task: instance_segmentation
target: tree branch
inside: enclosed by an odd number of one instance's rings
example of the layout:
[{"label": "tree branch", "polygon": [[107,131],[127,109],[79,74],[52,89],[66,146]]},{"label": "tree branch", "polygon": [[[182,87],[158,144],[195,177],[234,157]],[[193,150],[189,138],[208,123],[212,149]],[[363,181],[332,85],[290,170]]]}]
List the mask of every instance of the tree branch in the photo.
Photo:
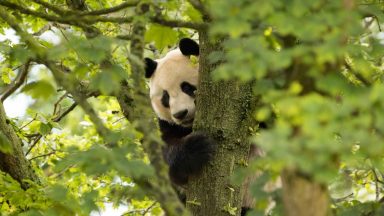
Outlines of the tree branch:
[{"label": "tree branch", "polygon": [[80,27],[84,27],[84,24],[93,24],[99,22],[126,23],[132,22],[132,17],[117,17],[95,16],[96,15],[100,15],[110,11],[114,12],[122,9],[132,5],[134,1],[130,2],[126,2],[116,7],[111,8],[97,11],[93,11],[80,13],[67,10],[60,8],[48,3],[41,0],[34,0],[35,2],[48,8],[60,15],[66,15],[64,16],[57,16],[44,13],[33,10],[11,2],[5,1],[0,1],[0,5],[7,7],[14,10],[15,9],[24,14],[31,15],[42,18],[48,21],[56,22],[66,24],[75,25]]},{"label": "tree branch", "polygon": [[[55,117],[51,120],[54,122],[58,122],[60,121],[66,116],[73,110],[75,109],[78,104],[75,101],[73,104],[58,116]],[[39,133],[34,135],[35,138],[29,149],[27,151],[25,155],[27,156],[30,152],[32,150],[42,137],[42,134]],[[86,95],[86,98],[90,97],[95,96],[95,97],[99,95],[99,93],[97,92],[91,92]]]},{"label": "tree branch", "polygon": [[26,78],[29,71],[30,66],[31,62],[29,61],[25,63],[20,70],[20,71],[15,79],[7,88],[3,93],[1,97],[1,102],[3,102],[13,93],[23,84]]},{"label": "tree branch", "polygon": [[[38,12],[14,3],[6,1],[0,1],[0,5],[4,6],[12,10],[16,10],[23,14],[35,16],[43,19],[48,21],[71,25],[78,26],[86,31],[91,32],[95,30],[91,25],[100,22],[107,22],[120,24],[125,23],[130,23],[133,21],[133,17],[117,17],[95,16],[97,14],[102,14],[109,10],[115,11],[115,10],[133,5],[134,1],[127,3],[122,6],[120,5],[113,8],[103,10],[79,13],[74,13],[74,12],[58,8],[51,5],[49,7],[53,10],[59,14],[63,14],[67,15],[64,17]],[[155,16],[150,18],[151,21],[158,24],[170,27],[187,28],[198,30],[205,28],[207,25],[203,23],[188,22],[180,20],[169,20],[162,18],[160,14],[158,14]],[[33,0],[42,4],[49,4],[40,0]]]},{"label": "tree branch", "polygon": [[33,0],[33,2],[34,2],[42,6],[43,6],[48,9],[51,10],[56,13],[61,15],[72,14],[74,13],[71,11],[66,10],[68,11],[66,11],[61,8],[49,3],[42,0]]},{"label": "tree branch", "polygon": [[179,20],[167,20],[163,18],[160,16],[155,16],[151,18],[151,21],[158,24],[170,27],[187,28],[196,29],[194,30],[199,30],[203,29],[207,27],[207,24],[203,23],[188,22]]},{"label": "tree branch", "polygon": [[60,23],[73,25],[81,27],[82,25],[74,20],[74,18],[69,16],[65,18],[60,17],[47,14],[35,11],[17,4],[11,2],[5,1],[0,1],[0,5],[1,5],[8,8],[12,10],[16,10],[24,14],[29,15],[30,15],[44,19],[48,21],[56,22]]},{"label": "tree branch", "polygon": [[117,35],[116,38],[122,40],[131,40],[131,35]]},{"label": "tree branch", "polygon": [[16,4],[6,1],[0,1],[0,7],[1,5],[11,10],[16,10],[23,14],[30,15],[44,19],[48,21],[60,23],[64,24],[73,25],[81,28],[85,31],[89,31],[93,30],[94,27],[87,25],[83,23],[75,16],[68,16],[64,18],[43,13],[38,12],[24,7],[20,5]]},{"label": "tree branch", "polygon": [[[135,93],[135,104],[141,105],[140,107],[146,107],[145,110],[138,109],[130,103],[132,102],[131,92],[126,84],[122,85],[121,92],[118,97],[119,103],[122,107],[125,116],[134,117],[134,119],[129,119],[139,124],[138,129],[144,133],[143,147],[148,154],[152,165],[155,167],[157,178],[150,182],[144,181],[145,182],[135,181],[144,188],[149,187],[151,192],[161,204],[165,212],[170,215],[189,215],[179,200],[172,186],[168,177],[168,170],[166,164],[162,158],[161,141],[158,135],[156,126],[151,115],[151,111],[147,94],[143,93],[145,81],[142,75],[144,69],[142,65],[136,61],[132,61],[132,77],[136,87],[139,87]],[[64,72],[53,62],[46,59],[47,51],[41,47],[35,38],[22,29],[13,17],[9,16],[5,10],[0,7],[0,15],[16,32],[22,40],[26,42],[31,50],[35,52],[37,62],[45,65],[51,72],[57,83],[69,92],[73,97],[76,103],[80,105],[84,111],[90,118],[100,136],[107,140],[113,132],[105,127],[103,123],[96,113],[92,106],[87,102],[85,97],[79,94],[76,90],[73,78],[69,74]],[[131,47],[132,54],[141,59],[143,57],[144,43],[144,37],[145,25],[143,21],[139,19],[134,25],[133,30],[134,35],[132,40]],[[143,112],[150,117],[142,121]],[[99,32],[88,32],[91,34],[97,35]],[[109,147],[115,146],[115,143],[109,143]],[[133,109],[133,115],[129,115],[131,112],[130,108]]]},{"label": "tree branch", "polygon": [[42,138],[42,134],[39,133],[35,138],[29,148],[25,154],[26,157],[36,145],[40,140]]},{"label": "tree branch", "polygon": [[56,153],[56,151],[51,151],[53,152],[50,152],[46,154],[36,156],[29,159],[29,161],[42,157],[50,156],[51,155]]},{"label": "tree branch", "polygon": [[58,122],[73,110],[76,108],[77,104],[75,101],[73,104],[58,116],[52,119],[53,122]]},{"label": "tree branch", "polygon": [[40,36],[45,32],[51,29],[51,24],[46,24],[46,25],[41,28],[41,29],[31,35],[35,36]]},{"label": "tree branch", "polygon": [[137,5],[140,1],[138,0],[127,0],[127,1],[119,5],[109,8],[98,10],[92,11],[88,11],[80,12],[79,14],[80,16],[91,15],[101,15],[116,12],[120,10],[124,9],[128,7],[132,7]]},{"label": "tree branch", "polygon": [[[81,106],[84,111],[90,118],[90,119],[93,123],[94,124],[97,131],[102,137],[107,138],[112,134],[112,130],[111,132],[108,128],[106,128],[101,119],[97,116],[96,112],[86,99],[86,97],[78,93],[74,87],[73,83],[72,83],[74,80],[70,78],[67,74],[60,70],[61,69],[51,62],[44,59],[41,59],[40,63],[45,65],[52,73],[57,83],[66,89],[73,97],[76,103]],[[109,143],[110,146],[114,146],[116,144],[114,143]]]}]

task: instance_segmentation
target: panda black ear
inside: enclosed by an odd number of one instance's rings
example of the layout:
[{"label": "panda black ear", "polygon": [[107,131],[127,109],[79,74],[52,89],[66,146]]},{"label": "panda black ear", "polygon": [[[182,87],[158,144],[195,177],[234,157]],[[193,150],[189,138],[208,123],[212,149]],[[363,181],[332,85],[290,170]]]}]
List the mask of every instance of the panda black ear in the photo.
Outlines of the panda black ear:
[{"label": "panda black ear", "polygon": [[194,55],[198,56],[199,54],[199,45],[193,40],[188,38],[184,38],[180,40],[179,44],[179,48],[181,51],[183,55]]},{"label": "panda black ear", "polygon": [[146,58],[144,59],[145,63],[145,76],[146,78],[150,78],[155,71],[157,67],[157,62],[149,58]]}]

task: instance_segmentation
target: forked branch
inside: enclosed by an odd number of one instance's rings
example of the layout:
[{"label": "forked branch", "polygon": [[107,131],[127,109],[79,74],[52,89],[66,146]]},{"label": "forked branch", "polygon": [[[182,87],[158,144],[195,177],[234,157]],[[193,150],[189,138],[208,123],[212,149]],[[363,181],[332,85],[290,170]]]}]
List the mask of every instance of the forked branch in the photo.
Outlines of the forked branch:
[{"label": "forked branch", "polygon": [[3,102],[21,86],[24,82],[25,81],[30,68],[31,63],[32,62],[28,61],[21,67],[19,72],[17,76],[14,81],[10,84],[2,94],[1,97],[1,102]]}]

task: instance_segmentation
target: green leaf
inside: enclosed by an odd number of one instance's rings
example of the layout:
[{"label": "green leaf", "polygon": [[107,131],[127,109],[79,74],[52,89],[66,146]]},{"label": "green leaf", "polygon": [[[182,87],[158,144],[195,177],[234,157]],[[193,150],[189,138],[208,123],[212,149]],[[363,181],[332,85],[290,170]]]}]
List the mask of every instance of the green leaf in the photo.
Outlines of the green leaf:
[{"label": "green leaf", "polygon": [[41,122],[39,128],[39,132],[43,135],[49,134],[52,129],[52,125],[49,123],[45,123]]},{"label": "green leaf", "polygon": [[110,95],[111,93],[115,92],[119,89],[120,83],[121,81],[126,79],[128,78],[128,74],[127,73],[121,66],[117,65],[110,65],[105,68],[92,79],[91,86],[94,88],[99,89],[102,93],[106,95]]},{"label": "green leaf", "polygon": [[53,95],[55,93],[55,89],[53,85],[49,82],[45,80],[38,80],[40,81],[31,82],[24,86],[21,91],[26,93],[30,95],[35,99],[40,98],[46,99]]},{"label": "green leaf", "polygon": [[7,67],[3,67],[1,71],[1,77],[4,83],[8,84],[11,83],[11,77],[13,77],[15,75],[13,70],[11,68]]},{"label": "green leaf", "polygon": [[12,47],[10,55],[11,59],[12,60],[18,62],[24,63],[25,62],[30,58],[34,57],[35,56],[33,52],[32,52],[26,47],[22,45],[14,45],[16,46]]},{"label": "green leaf", "polygon": [[168,46],[176,44],[178,39],[177,34],[178,33],[171,28],[155,24],[151,24],[145,34],[145,41],[147,42],[151,42],[153,41],[158,49],[162,49]]},{"label": "green leaf", "polygon": [[77,77],[80,79],[84,79],[89,71],[90,71],[90,67],[87,67],[89,66],[82,64],[78,64],[80,65],[77,65],[73,71],[73,72],[76,76]]},{"label": "green leaf", "polygon": [[237,207],[232,207],[229,202],[228,205],[224,206],[223,210],[225,211],[230,215],[236,215]]},{"label": "green leaf", "polygon": [[190,19],[190,20],[195,21],[202,21],[202,17],[199,11],[196,10],[192,5],[188,4],[187,4],[186,8],[185,13]]}]

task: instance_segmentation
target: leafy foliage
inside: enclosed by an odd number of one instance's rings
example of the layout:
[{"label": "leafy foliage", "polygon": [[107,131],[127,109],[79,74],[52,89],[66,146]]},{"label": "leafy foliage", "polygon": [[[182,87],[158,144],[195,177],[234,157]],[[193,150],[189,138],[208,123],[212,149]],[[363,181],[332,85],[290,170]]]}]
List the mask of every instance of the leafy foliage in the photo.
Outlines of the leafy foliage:
[{"label": "leafy foliage", "polygon": [[[250,215],[284,215],[280,187],[265,188],[269,185],[279,185],[279,173],[286,168],[296,169],[328,187],[333,199],[332,209],[336,215],[383,215],[381,200],[383,196],[384,110],[383,82],[384,78],[384,42],[382,29],[384,4],[381,0],[345,1],[304,0],[270,1],[239,0],[235,1],[202,1],[205,11],[193,5],[195,1],[155,1],[87,0],[85,6],[79,1],[52,0],[38,1],[3,0],[0,4],[35,41],[37,45],[25,40],[21,35],[1,37],[0,52],[1,90],[2,94],[20,83],[20,90],[12,93],[30,95],[32,101],[24,116],[7,120],[23,143],[23,150],[42,183],[28,181],[29,188],[25,190],[8,173],[0,172],[0,212],[5,215],[87,215],[104,209],[111,202],[114,207],[123,206],[126,210],[125,215],[162,215],[161,200],[155,200],[156,189],[145,184],[156,180],[156,172],[141,144],[143,137],[156,135],[144,134],[136,128],[138,122],[153,118],[143,110],[142,117],[129,122],[115,98],[123,82],[132,87],[137,75],[131,66],[139,59],[132,53],[133,21],[146,23],[145,43],[146,55],[157,57],[176,44],[180,37],[195,37],[195,30],[174,27],[194,27],[206,20],[210,38],[221,42],[222,52],[212,52],[208,60],[219,65],[212,75],[216,80],[234,80],[253,83],[255,97],[260,97],[263,105],[253,113],[255,120],[267,122],[269,129],[256,131],[250,140],[267,152],[265,156],[250,162],[246,168],[238,170],[233,179],[239,184],[248,175],[260,170],[263,174],[250,189],[258,201]],[[2,130],[0,134],[0,152],[12,154],[12,145]],[[13,28],[4,18],[0,20],[0,34],[4,35]],[[33,62],[26,79],[21,79],[22,66]],[[63,71],[63,81],[54,75],[49,63]],[[93,110],[74,108],[82,101],[88,101]],[[238,209],[230,205],[223,207],[223,211],[235,216]],[[110,133],[105,134],[95,122],[92,111]],[[132,2],[132,5],[111,12],[103,10]],[[68,6],[67,2],[80,3]],[[78,101],[75,93],[82,95]],[[149,2],[149,7],[140,7]],[[142,8],[146,13],[137,12]]]},{"label": "leafy foliage", "polygon": [[[229,38],[224,43],[224,50],[222,54],[212,54],[211,61],[221,60],[217,56],[224,55],[225,62],[213,73],[216,79],[235,79],[254,82],[254,93],[262,96],[264,106],[255,112],[255,118],[260,121],[273,121],[267,130],[262,130],[251,139],[266,152],[266,156],[257,160],[250,170],[261,169],[275,174],[286,168],[293,168],[313,177],[318,182],[330,185],[336,185],[340,170],[348,170],[347,180],[351,182],[343,191],[352,192],[344,199],[337,199],[336,209],[341,205],[343,210],[337,210],[337,214],[346,215],[355,211],[355,215],[363,215],[369,212],[380,216],[380,211],[373,210],[375,205],[363,204],[361,194],[376,194],[376,200],[383,196],[381,192],[382,168],[383,150],[382,145],[384,124],[380,123],[382,118],[383,100],[380,95],[383,90],[383,40],[378,36],[382,19],[382,11],[377,21],[367,17],[367,11],[376,12],[384,8],[381,2],[329,1],[270,1],[266,2],[254,1],[239,1],[227,2],[221,1],[212,11],[217,21],[212,28],[212,34],[218,36],[224,35]],[[376,176],[364,179],[365,188],[353,173],[370,173],[373,168]],[[339,198],[335,188],[330,186],[332,194]],[[265,192],[259,191],[255,197],[261,197]],[[357,211],[356,208],[366,209]],[[260,188],[260,184],[253,187]]]}]

